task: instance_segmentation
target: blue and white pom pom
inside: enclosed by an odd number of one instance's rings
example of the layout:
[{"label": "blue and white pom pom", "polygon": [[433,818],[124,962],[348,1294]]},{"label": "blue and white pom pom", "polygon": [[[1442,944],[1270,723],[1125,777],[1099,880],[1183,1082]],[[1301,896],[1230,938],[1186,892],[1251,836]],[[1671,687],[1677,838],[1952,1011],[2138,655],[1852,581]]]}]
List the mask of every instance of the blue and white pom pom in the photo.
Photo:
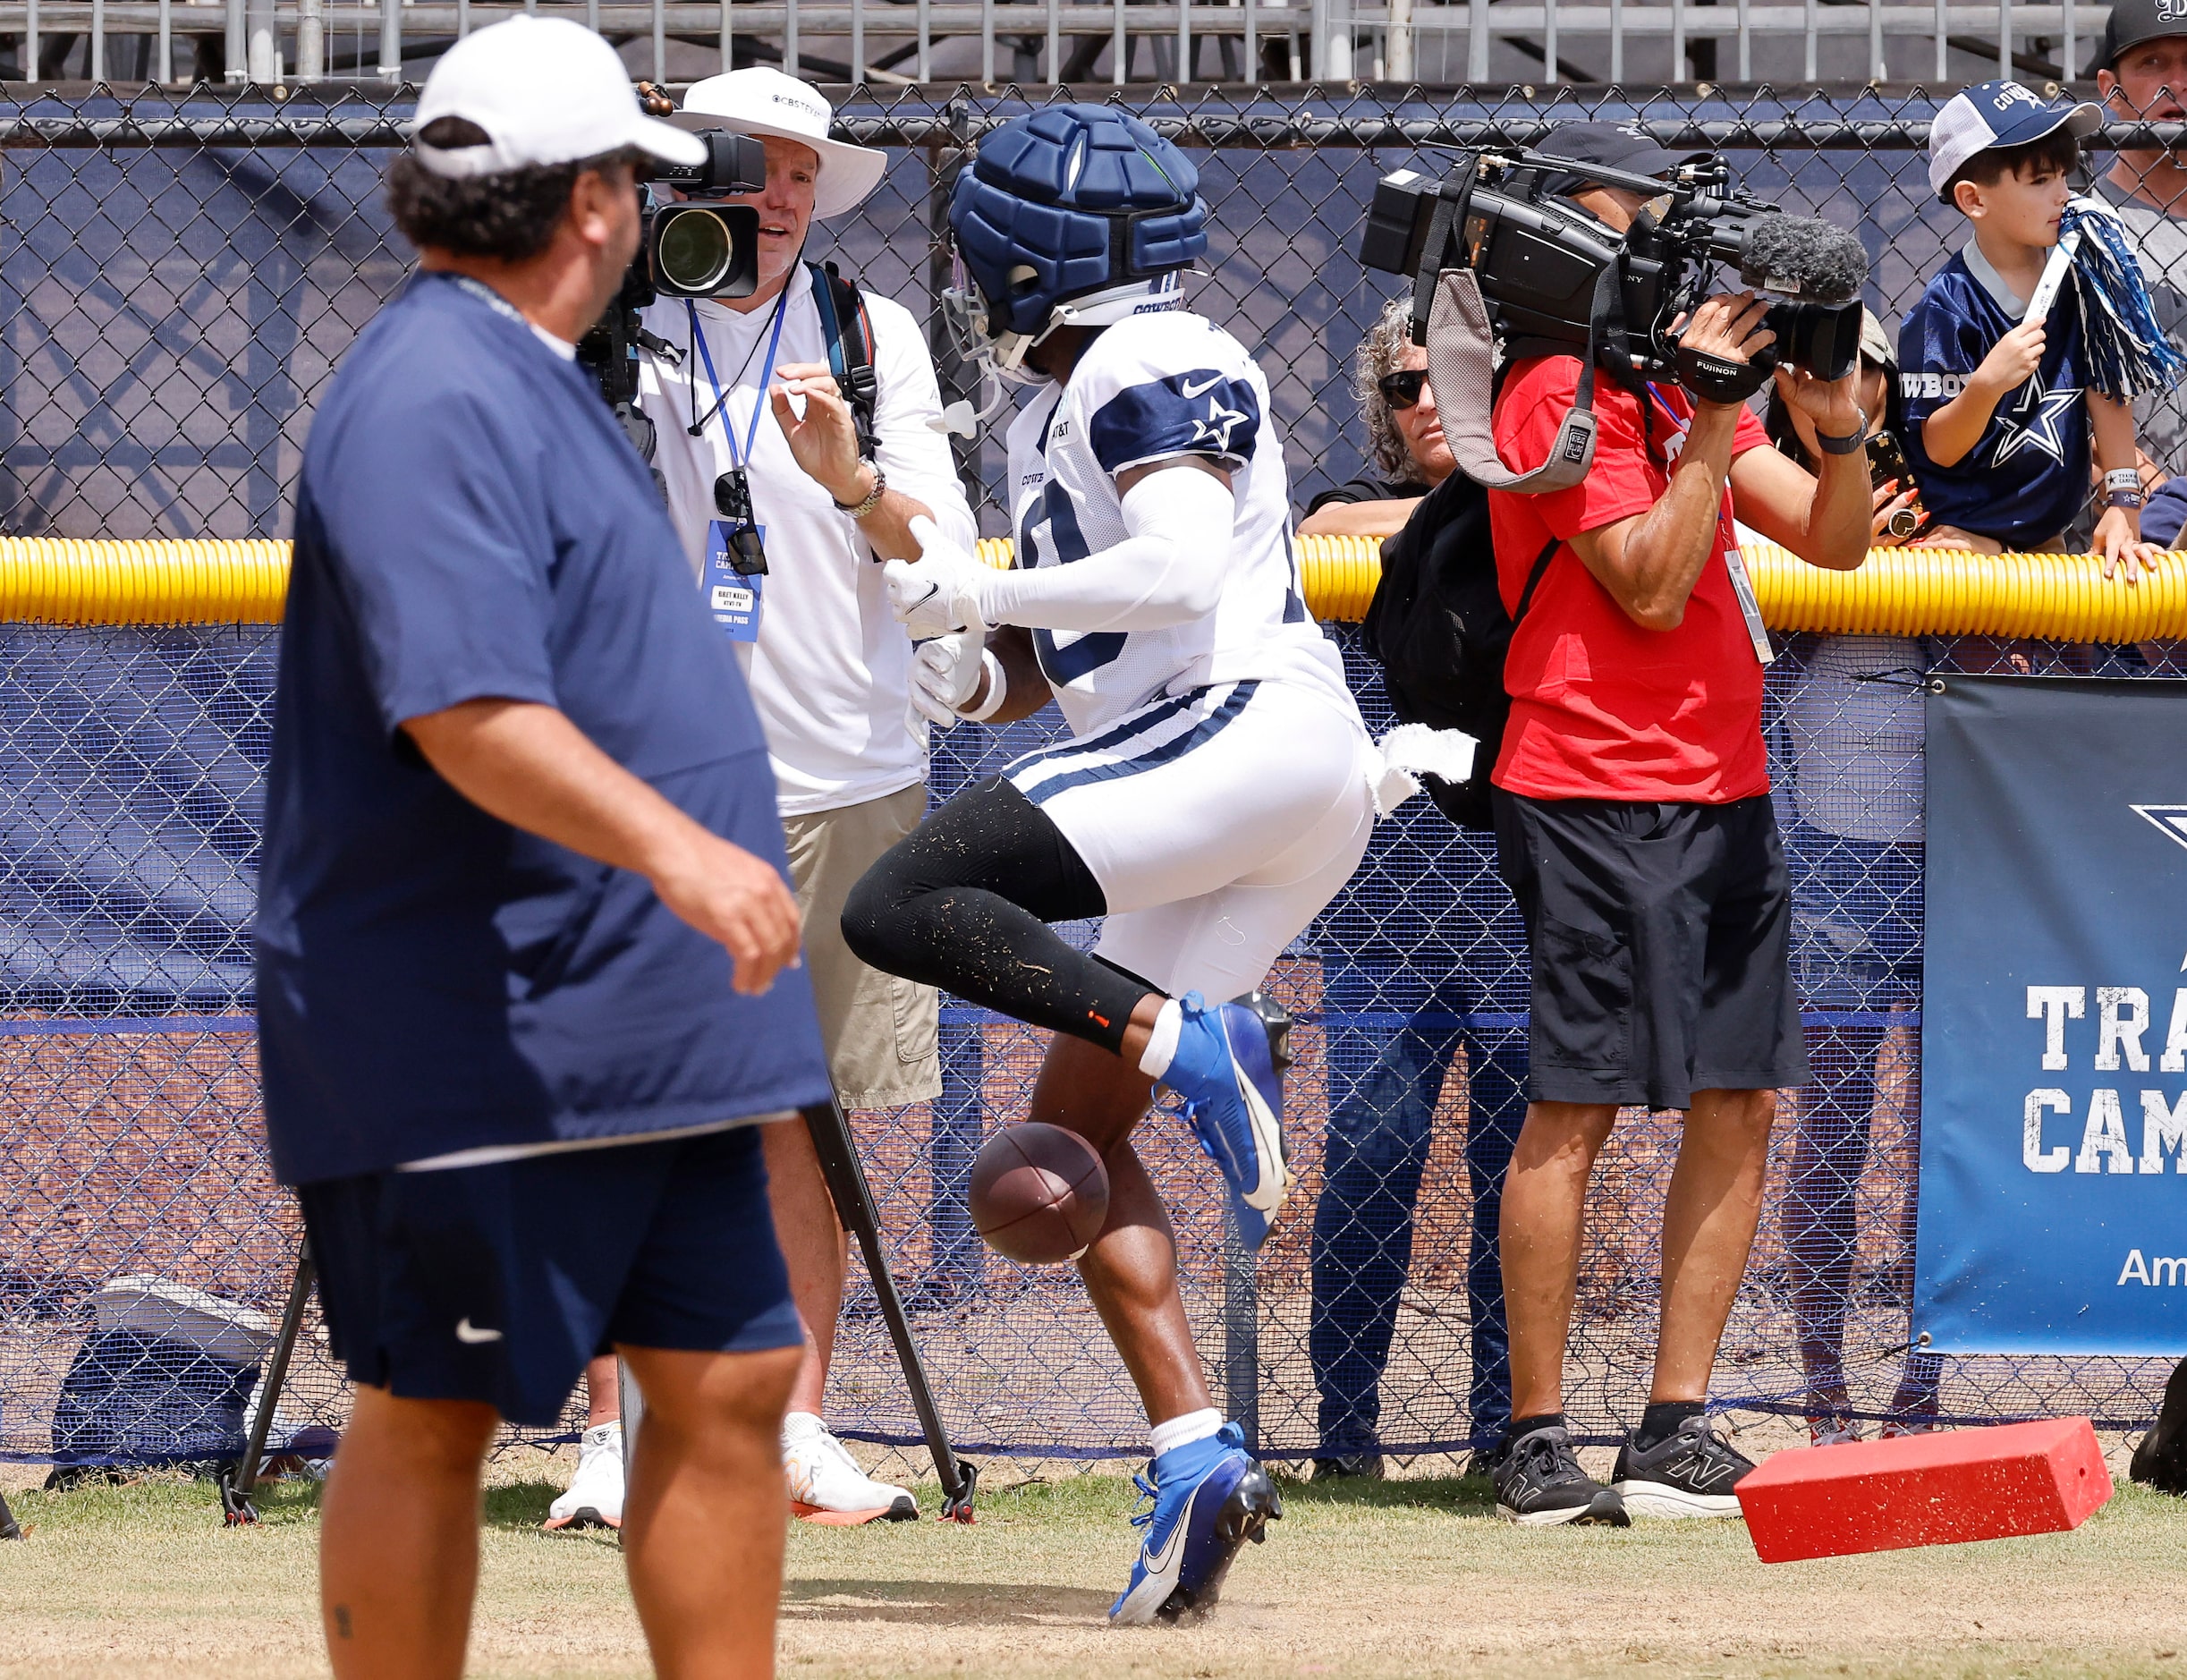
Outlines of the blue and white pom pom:
[{"label": "blue and white pom pom", "polygon": [[2187,359],[2169,340],[2158,324],[2138,258],[2128,243],[2119,217],[2112,208],[2093,198],[2075,196],[2064,212],[2059,243],[2053,250],[2023,320],[2044,319],[2069,270],[2073,278],[2090,366],[2090,383],[2101,394],[2119,402],[2177,387],[2187,376]]}]

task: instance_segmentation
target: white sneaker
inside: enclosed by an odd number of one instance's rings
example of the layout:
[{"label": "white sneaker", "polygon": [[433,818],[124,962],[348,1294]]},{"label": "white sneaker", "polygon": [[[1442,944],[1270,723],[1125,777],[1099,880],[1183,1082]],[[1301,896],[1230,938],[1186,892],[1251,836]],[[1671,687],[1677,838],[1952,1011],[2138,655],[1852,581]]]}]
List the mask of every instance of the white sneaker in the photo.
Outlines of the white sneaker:
[{"label": "white sneaker", "polygon": [[568,1489],[553,1501],[548,1520],[542,1526],[547,1530],[602,1526],[620,1530],[624,1498],[623,1433],[620,1420],[589,1428],[581,1436],[578,1470]]},{"label": "white sneaker", "polygon": [[869,1480],[818,1416],[793,1412],[785,1418],[782,1443],[789,1495],[795,1516],[820,1523],[850,1526],[881,1519],[898,1521],[917,1519],[918,1506],[908,1489]]}]

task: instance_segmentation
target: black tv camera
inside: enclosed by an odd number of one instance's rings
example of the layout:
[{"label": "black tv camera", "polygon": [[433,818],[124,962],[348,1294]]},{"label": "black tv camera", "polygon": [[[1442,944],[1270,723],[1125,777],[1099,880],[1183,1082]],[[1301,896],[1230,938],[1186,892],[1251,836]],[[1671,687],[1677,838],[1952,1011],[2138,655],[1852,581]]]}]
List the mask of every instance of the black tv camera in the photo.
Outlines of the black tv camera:
[{"label": "black tv camera", "polygon": [[[716,130],[698,133],[708,154],[699,165],[660,165],[650,179],[640,182],[640,246],[614,301],[598,323],[579,341],[578,360],[592,373],[620,424],[649,463],[656,454],[655,427],[638,408],[640,352],[646,349],[675,361],[681,352],[642,328],[640,313],[658,297],[749,297],[758,284],[759,212],[750,207],[706,202],[710,199],[765,190],[766,153],[759,139]],[[685,194],[682,199],[664,197],[662,188]]]},{"label": "black tv camera", "polygon": [[[1867,253],[1854,236],[1826,222],[1782,213],[1733,188],[1721,158],[1685,165],[1668,182],[1587,164],[1589,182],[1631,190],[1649,200],[1623,235],[1548,189],[1579,167],[1571,160],[1516,148],[1462,151],[1442,182],[1403,169],[1379,181],[1361,242],[1363,265],[1414,282],[1414,339],[1423,344],[1437,274],[1470,267],[1508,355],[1586,352],[1590,339],[1643,377],[1676,373],[1677,348],[1671,324],[1703,301],[1716,262],[1734,266],[1743,283],[1777,295],[1766,318],[1776,343],[1751,365],[1762,370],[1783,361],[1831,380],[1855,367],[1861,327],[1859,292],[1868,275]],[[1598,281],[1615,270],[1609,310],[1598,307]]]}]

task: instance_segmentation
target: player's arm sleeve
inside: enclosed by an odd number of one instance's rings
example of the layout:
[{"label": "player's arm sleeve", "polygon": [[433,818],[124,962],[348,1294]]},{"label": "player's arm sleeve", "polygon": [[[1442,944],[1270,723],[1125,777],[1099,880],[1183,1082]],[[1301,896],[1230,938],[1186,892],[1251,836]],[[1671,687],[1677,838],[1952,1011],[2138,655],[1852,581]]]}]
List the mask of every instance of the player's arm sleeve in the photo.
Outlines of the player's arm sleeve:
[{"label": "player's arm sleeve", "polygon": [[1151,472],[1133,485],[1121,500],[1127,540],[1067,564],[993,573],[980,581],[979,605],[986,623],[1078,632],[1154,630],[1200,617],[1215,608],[1228,569],[1234,518],[1234,497],[1229,487],[1215,475],[1186,465]]},{"label": "player's arm sleeve", "polygon": [[932,359],[911,314],[889,300],[869,296],[866,308],[873,328],[877,393],[874,419],[877,463],[894,488],[926,505],[942,534],[958,547],[970,547],[977,541],[977,524],[957,472],[947,434],[939,428],[943,407]]},{"label": "player's arm sleeve", "polygon": [[314,490],[326,551],[353,620],[362,664],[384,724],[391,734],[407,720],[483,697],[557,705],[549,642],[555,539],[546,513],[538,447],[483,394],[443,389],[392,412],[350,416],[346,445],[330,454]]}]

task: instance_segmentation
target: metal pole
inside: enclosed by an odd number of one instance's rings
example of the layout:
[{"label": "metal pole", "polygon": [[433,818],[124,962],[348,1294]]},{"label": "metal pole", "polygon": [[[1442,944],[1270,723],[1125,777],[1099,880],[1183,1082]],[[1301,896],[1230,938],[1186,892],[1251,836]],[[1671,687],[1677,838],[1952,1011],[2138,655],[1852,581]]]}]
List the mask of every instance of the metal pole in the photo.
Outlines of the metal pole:
[{"label": "metal pole", "polygon": [[1751,40],[1750,0],[1738,0],[1738,72],[1741,82],[1751,81]]},{"label": "metal pole", "polygon": [[923,84],[931,81],[931,44],[929,0],[917,0],[916,12],[917,43],[916,64],[919,81]]},{"label": "metal pole", "polygon": [[1177,76],[1180,83],[1189,83],[1193,80],[1191,35],[1190,15],[1190,0],[1178,0],[1177,50],[1178,54]]},{"label": "metal pole", "polygon": [[[1545,0],[1544,10],[1545,27],[1543,38],[1546,78],[1552,86],[1560,81],[1559,65],[1557,13],[1554,0]],[[1622,0],[1611,0],[1612,54],[1611,82],[1622,86],[1623,54],[1623,30]]]},{"label": "metal pole", "polygon": [[465,38],[470,31],[470,0],[456,0],[457,7],[457,32],[459,38]]},{"label": "metal pole", "polygon": [[225,1526],[256,1524],[260,1519],[252,1499],[267,1439],[296,1343],[313,1282],[313,1265],[307,1239],[300,1243],[296,1269],[271,1361],[258,1390],[256,1409],[242,1459],[222,1473],[219,1484]]},{"label": "metal pole", "polygon": [[245,0],[227,0],[225,14],[224,81],[232,83],[244,82],[248,76],[247,43],[245,16]]},{"label": "metal pole", "polygon": [[105,62],[106,14],[104,0],[92,0],[88,49],[88,76],[94,84],[106,81]]},{"label": "metal pole", "polygon": [[155,78],[162,86],[173,82],[171,0],[159,0],[156,43]]},{"label": "metal pole", "polygon": [[[652,0],[653,80],[657,83],[666,81],[665,15],[663,0]],[[785,66],[794,74],[794,11],[791,14],[791,47],[785,56]]]},{"label": "metal pole", "polygon": [[400,82],[403,72],[401,0],[380,0],[380,34],[377,72],[382,81]]},{"label": "metal pole", "polygon": [[1674,83],[1690,79],[1688,74],[1684,6],[1684,0],[1672,0],[1672,55],[1669,81]]},{"label": "metal pole", "polygon": [[1478,86],[1487,81],[1488,74],[1488,0],[1469,0],[1469,30],[1467,81],[1470,85]]},{"label": "metal pole", "polygon": [[299,0],[297,31],[297,79],[300,83],[314,83],[323,79],[326,72],[324,0]]},{"label": "metal pole", "polygon": [[23,71],[25,81],[35,84],[39,79],[40,37],[38,0],[26,0],[26,25],[24,45],[25,60]]},{"label": "metal pole", "polygon": [[1047,0],[1047,80],[1052,84],[1059,81],[1062,65],[1058,0]]},{"label": "metal pole", "polygon": [[981,78],[983,84],[992,86],[996,78],[995,65],[996,26],[994,0],[981,0]]},{"label": "metal pole", "polygon": [[1817,75],[1818,30],[1818,0],[1805,0],[1804,64],[1804,78],[1811,82]]},{"label": "metal pole", "polygon": [[[1998,15],[1998,75],[2000,79],[2010,79],[2013,72],[2012,59],[2012,0],[1999,0]],[[2067,74],[2071,74],[2071,67],[2067,66]]]},{"label": "metal pole", "polygon": [[[1610,82],[1615,87],[1622,87],[1624,74],[1624,29],[1622,0],[1611,0],[1610,12],[1611,43],[1610,47]],[[1556,81],[1556,39],[1555,15],[1553,0],[1544,0],[1546,71],[1552,84]]]},{"label": "metal pole", "polygon": [[593,32],[599,33],[599,0],[587,0],[586,27]]},{"label": "metal pole", "polygon": [[1948,55],[1946,0],[1935,0],[1934,12],[1934,34],[1936,49],[1935,73],[1937,81],[1941,85],[1946,77]]},{"label": "metal pole", "polygon": [[877,1211],[843,1109],[833,1098],[801,1111],[842,1224],[857,1239],[876,1293],[877,1301],[903,1373],[913,1406],[945,1493],[944,1518],[971,1523],[977,1469],[957,1458],[949,1442],[882,1244]]},{"label": "metal pole", "polygon": [[1243,21],[1244,80],[1249,87],[1259,83],[1259,47],[1257,23],[1256,0],[1242,0],[1244,15]]},{"label": "metal pole", "polygon": [[2078,55],[2075,7],[2075,0],[2064,0],[2062,65],[2064,80],[2070,81],[2076,73],[2075,66]]},{"label": "metal pole", "polygon": [[1240,1427],[1248,1454],[1258,1454],[1259,1370],[1258,1331],[1259,1317],[1257,1276],[1254,1258],[1244,1243],[1234,1209],[1225,1198],[1224,1230],[1224,1407],[1229,1418]]},{"label": "metal pole", "polygon": [[1128,44],[1123,0],[1113,0],[1112,83],[1120,86],[1125,82],[1129,60]]},{"label": "metal pole", "polygon": [[1872,81],[1880,82],[1886,79],[1881,0],[1869,0],[1869,73]]},{"label": "metal pole", "polygon": [[[800,57],[798,0],[786,0],[784,10],[784,54],[783,66],[785,72],[793,77],[798,76]],[[661,39],[663,0],[655,0],[657,41]],[[657,48],[659,68],[657,80],[665,80],[665,47]]]},{"label": "metal pole", "polygon": [[[852,78],[853,85],[863,85],[868,80],[864,38],[865,18],[865,0],[852,0]],[[729,14],[729,0],[723,0],[722,7],[724,38],[722,70],[725,72],[730,69],[727,33]]]}]

